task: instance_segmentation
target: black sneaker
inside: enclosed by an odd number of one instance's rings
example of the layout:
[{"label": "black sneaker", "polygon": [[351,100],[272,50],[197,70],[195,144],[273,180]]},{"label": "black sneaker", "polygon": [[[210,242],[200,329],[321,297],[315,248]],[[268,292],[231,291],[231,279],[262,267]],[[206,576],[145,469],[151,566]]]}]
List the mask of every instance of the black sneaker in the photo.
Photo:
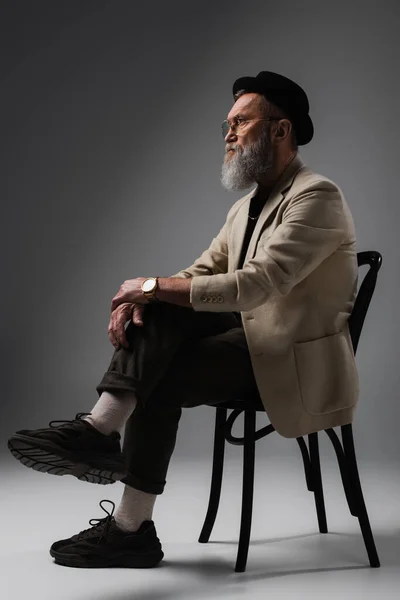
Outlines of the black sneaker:
[{"label": "black sneaker", "polygon": [[[89,522],[92,526],[92,521],[98,521],[92,527],[82,531],[70,538],[61,540],[53,543],[49,551],[56,563],[66,566],[86,568],[113,567],[148,568],[157,566],[164,556],[161,544],[156,532],[153,520],[145,520],[136,532],[126,532],[118,527],[113,516],[115,505],[111,500],[102,500],[98,503],[108,516],[101,519],[90,519]],[[108,512],[101,504],[106,501],[113,505],[112,513]]]},{"label": "black sneaker", "polygon": [[[49,422],[50,428],[31,430],[19,430],[8,439],[8,447],[15,458],[26,466],[39,471],[55,475],[72,475],[83,481],[100,484],[112,484],[128,475],[121,449],[119,432],[115,431],[108,435],[102,433],[81,417],[92,413],[78,413],[74,420],[54,421]],[[58,427],[52,423],[62,423]]]}]

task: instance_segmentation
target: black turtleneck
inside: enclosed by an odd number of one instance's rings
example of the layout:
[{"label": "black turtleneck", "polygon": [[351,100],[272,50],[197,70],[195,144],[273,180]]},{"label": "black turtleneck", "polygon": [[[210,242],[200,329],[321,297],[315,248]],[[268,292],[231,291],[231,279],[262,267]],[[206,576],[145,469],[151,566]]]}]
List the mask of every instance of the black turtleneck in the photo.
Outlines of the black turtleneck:
[{"label": "black turtleneck", "polygon": [[[256,195],[251,198],[249,209],[248,217],[248,221],[243,241],[239,262],[236,268],[241,269],[243,265],[245,256],[247,251],[250,240],[253,233],[259,216],[264,206],[266,201],[265,197],[261,198]],[[238,318],[240,326],[242,325],[242,321],[240,312],[235,313]]]},{"label": "black turtleneck", "polygon": [[260,198],[256,195],[251,198],[248,215],[248,221],[247,226],[244,237],[239,261],[237,269],[241,269],[244,263],[244,259],[248,248],[249,243],[257,222],[259,216],[266,201],[265,198]]}]

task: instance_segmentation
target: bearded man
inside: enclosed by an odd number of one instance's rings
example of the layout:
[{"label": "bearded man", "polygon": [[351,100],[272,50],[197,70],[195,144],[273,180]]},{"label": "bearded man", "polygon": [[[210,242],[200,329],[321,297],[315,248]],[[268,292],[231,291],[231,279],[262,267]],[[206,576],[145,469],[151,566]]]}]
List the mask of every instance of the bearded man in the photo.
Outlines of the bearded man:
[{"label": "bearded man", "polygon": [[[358,273],[354,221],[340,188],[329,179],[312,171],[300,158],[297,146],[309,143],[314,132],[306,93],[298,84],[281,75],[266,71],[236,80],[233,87],[234,103],[222,126],[226,145],[221,180],[227,190],[244,190],[256,183],[256,187],[231,207],[225,223],[206,251],[189,267],[170,277],[140,277],[125,281],[112,301],[108,335],[115,349],[110,365],[96,388],[99,398],[91,413],[78,413],[75,419],[37,430],[19,430],[9,439],[9,449],[26,466],[56,475],[70,474],[86,482],[106,484],[120,480],[125,483],[122,498],[114,516],[114,509],[95,525],[70,538],[54,542],[49,552],[60,565],[89,567],[108,566],[155,567],[164,556],[152,517],[154,501],[163,491],[183,406],[216,405],[239,398],[259,399],[276,431],[284,437],[293,438],[352,422],[359,391],[357,370],[347,321],[355,301]],[[126,427],[122,452],[120,445],[120,429]]]}]

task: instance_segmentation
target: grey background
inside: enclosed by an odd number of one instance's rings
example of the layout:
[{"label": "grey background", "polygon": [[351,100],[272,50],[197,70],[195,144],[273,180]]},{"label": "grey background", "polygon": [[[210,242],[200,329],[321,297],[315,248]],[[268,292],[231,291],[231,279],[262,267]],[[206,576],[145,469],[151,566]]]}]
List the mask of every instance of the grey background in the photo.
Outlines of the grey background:
[{"label": "grey background", "polygon": [[[1,10],[1,41],[2,245],[2,376],[0,428],[3,458],[7,452],[5,440],[15,429],[45,427],[51,419],[72,419],[77,411],[89,411],[97,400],[96,387],[114,351],[107,337],[110,303],[124,279],[154,275],[168,276],[193,263],[220,229],[232,204],[245,193],[227,193],[218,182],[224,147],[219,125],[232,106],[231,85],[237,77],[271,69],[296,80],[308,92],[315,129],[315,139],[299,151],[305,163],[334,180],[343,190],[355,220],[359,250],[376,249],[383,254],[383,265],[356,356],[362,389],[354,426],[358,456],[383,462],[398,459],[399,392],[398,346],[399,248],[397,237],[399,210],[397,180],[399,70],[399,7],[389,2],[191,2],[153,2],[146,6],[133,1],[3,2]],[[184,411],[175,456],[189,458],[211,455],[214,409],[202,407]],[[298,453],[297,444],[275,434],[259,443],[264,454]],[[332,454],[332,448],[323,441],[322,453]],[[259,416],[260,426],[269,422],[263,414]]]}]

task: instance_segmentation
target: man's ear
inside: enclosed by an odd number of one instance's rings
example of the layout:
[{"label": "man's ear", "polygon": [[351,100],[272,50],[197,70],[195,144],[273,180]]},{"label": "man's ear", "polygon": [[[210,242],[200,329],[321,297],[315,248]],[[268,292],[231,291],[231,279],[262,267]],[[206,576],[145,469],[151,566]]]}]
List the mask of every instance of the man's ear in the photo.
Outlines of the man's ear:
[{"label": "man's ear", "polygon": [[275,137],[279,139],[285,139],[290,136],[290,134],[292,126],[289,120],[285,119],[280,121],[279,120],[278,124]]}]

